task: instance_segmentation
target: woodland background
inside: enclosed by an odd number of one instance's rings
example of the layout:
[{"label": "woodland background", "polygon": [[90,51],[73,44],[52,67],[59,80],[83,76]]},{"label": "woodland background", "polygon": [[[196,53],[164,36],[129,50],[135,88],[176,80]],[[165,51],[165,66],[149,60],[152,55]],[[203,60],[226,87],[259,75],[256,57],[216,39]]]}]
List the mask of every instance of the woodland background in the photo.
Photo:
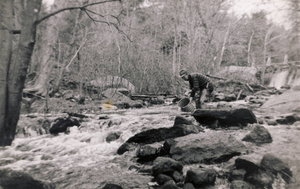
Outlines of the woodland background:
[{"label": "woodland background", "polygon": [[[282,26],[276,25],[267,19],[267,15],[264,11],[238,17],[228,11],[231,6],[230,1],[220,0],[203,0],[199,1],[187,0],[165,0],[155,1],[127,0],[88,7],[89,11],[73,10],[63,12],[51,17],[38,25],[37,38],[29,70],[29,81],[27,87],[36,89],[41,93],[45,93],[45,84],[58,91],[62,83],[74,82],[83,90],[88,82],[97,78],[109,75],[118,76],[125,78],[135,85],[137,93],[173,93],[180,88],[178,71],[183,68],[193,71],[197,71],[218,76],[222,66],[252,66],[262,70],[270,56],[272,63],[282,63],[286,55],[290,61],[299,61],[299,1],[291,0],[286,2],[290,5],[291,28],[286,29]],[[79,6],[97,1],[76,0],[78,1],[55,1],[50,12],[69,7]],[[49,14],[49,10],[43,7],[39,15]],[[21,2],[15,9],[16,15],[22,9]],[[16,24],[21,21],[22,17],[16,17]],[[243,81],[243,76],[237,79]]]}]

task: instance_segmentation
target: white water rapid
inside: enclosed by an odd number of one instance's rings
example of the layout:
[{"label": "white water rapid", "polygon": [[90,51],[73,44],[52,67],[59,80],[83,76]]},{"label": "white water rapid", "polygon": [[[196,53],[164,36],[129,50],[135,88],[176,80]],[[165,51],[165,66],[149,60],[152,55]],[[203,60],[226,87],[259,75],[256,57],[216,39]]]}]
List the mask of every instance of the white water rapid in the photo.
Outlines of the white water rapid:
[{"label": "white water rapid", "polygon": [[[147,188],[147,184],[152,178],[148,176],[144,176],[133,171],[128,170],[129,166],[134,164],[131,160],[132,155],[125,154],[121,156],[116,154],[119,147],[130,137],[139,132],[153,128],[168,127],[173,126],[174,120],[178,111],[176,106],[162,106],[145,109],[122,110],[113,112],[108,111],[104,114],[110,118],[106,120],[99,120],[97,115],[93,115],[78,127],[70,127],[70,134],[60,134],[56,137],[49,134],[27,138],[16,138],[13,142],[12,146],[0,149],[0,167],[24,171],[38,179],[42,179],[47,181],[56,183],[57,188],[96,188],[110,182],[113,183],[127,183],[127,188],[134,188],[138,186],[142,188]],[[121,133],[120,138],[114,142],[106,143],[106,137],[113,132],[117,132]]]}]

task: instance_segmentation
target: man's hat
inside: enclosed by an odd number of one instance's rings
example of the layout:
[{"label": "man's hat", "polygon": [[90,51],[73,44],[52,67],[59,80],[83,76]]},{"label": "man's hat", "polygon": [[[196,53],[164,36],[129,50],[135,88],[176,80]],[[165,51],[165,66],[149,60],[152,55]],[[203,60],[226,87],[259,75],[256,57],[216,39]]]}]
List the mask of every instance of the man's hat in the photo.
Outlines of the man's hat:
[{"label": "man's hat", "polygon": [[179,73],[180,77],[182,77],[188,74],[188,72],[184,69],[182,69],[182,71],[181,69]]}]

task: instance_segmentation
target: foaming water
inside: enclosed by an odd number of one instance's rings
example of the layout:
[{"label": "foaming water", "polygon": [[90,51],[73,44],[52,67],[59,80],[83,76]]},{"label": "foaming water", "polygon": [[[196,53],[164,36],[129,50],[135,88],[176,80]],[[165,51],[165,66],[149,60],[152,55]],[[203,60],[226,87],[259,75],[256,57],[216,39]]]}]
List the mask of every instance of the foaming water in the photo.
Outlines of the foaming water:
[{"label": "foaming water", "polygon": [[[128,187],[136,182],[140,184],[145,184],[152,179],[148,176],[141,175],[128,170],[128,167],[133,164],[132,159],[134,156],[134,152],[128,152],[121,156],[116,154],[118,148],[133,135],[144,130],[163,127],[171,127],[178,112],[176,106],[161,106],[145,109],[136,109],[124,111],[111,111],[105,112],[109,119],[105,120],[99,120],[96,115],[93,118],[87,119],[82,123],[80,127],[71,127],[69,135],[62,133],[56,136],[48,134],[26,138],[16,138],[11,146],[2,148],[0,152],[0,168],[10,168],[16,170],[21,170],[27,172],[37,179],[50,180],[56,184],[58,188],[82,188],[86,187],[91,188],[95,188],[105,182],[113,181],[127,186]],[[91,177],[100,176],[94,179],[89,186],[84,185],[85,181],[81,179],[86,173]],[[106,137],[112,133],[119,133],[120,137],[116,140],[111,142],[106,142]],[[129,175],[136,175],[133,180]],[[127,180],[130,177],[131,181]]]},{"label": "foaming water", "polygon": [[282,71],[278,73],[274,74],[276,75],[272,77],[271,81],[269,86],[271,87],[275,87],[276,89],[280,89],[281,87],[285,85],[286,80],[289,73],[289,71],[287,70],[283,70],[285,71]]}]

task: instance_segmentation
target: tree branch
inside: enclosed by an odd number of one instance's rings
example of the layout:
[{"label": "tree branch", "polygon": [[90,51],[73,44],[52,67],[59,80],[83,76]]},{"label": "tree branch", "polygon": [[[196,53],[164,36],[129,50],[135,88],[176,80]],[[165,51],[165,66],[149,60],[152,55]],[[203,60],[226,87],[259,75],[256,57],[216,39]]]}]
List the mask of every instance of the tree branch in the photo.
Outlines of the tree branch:
[{"label": "tree branch", "polygon": [[43,17],[35,22],[37,24],[38,24],[47,19],[59,13],[69,10],[73,10],[80,9],[82,10],[86,8],[87,7],[95,5],[107,3],[112,2],[121,1],[119,0],[108,0],[104,1],[98,2],[87,4],[83,6],[69,7],[58,10]]}]

